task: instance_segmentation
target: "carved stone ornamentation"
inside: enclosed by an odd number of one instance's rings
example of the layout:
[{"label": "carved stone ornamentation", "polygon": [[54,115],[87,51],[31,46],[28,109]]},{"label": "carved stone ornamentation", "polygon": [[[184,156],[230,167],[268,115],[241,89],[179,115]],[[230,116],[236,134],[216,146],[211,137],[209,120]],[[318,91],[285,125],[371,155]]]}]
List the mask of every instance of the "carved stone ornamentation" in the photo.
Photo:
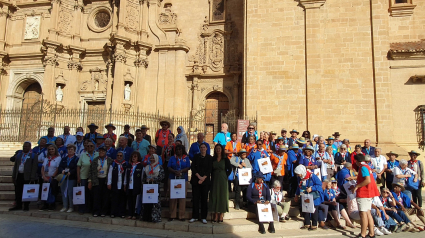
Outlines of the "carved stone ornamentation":
[{"label": "carved stone ornamentation", "polygon": [[70,61],[68,63],[68,69],[73,70],[81,70],[82,68],[82,64],[80,62]]},{"label": "carved stone ornamentation", "polygon": [[107,85],[107,79],[103,74],[104,70],[97,67],[93,69],[90,69],[89,71],[91,75],[91,79],[89,80],[84,81],[81,85],[80,90],[85,91],[106,91]]},{"label": "carved stone ornamentation", "polygon": [[147,58],[143,58],[139,57],[134,61],[134,65],[137,67],[143,66],[143,67],[147,68],[149,64],[149,62]]},{"label": "carved stone ornamentation", "polygon": [[124,62],[126,62],[126,58],[127,58],[125,53],[123,52],[116,52],[113,54],[113,58],[114,62],[126,63]]},{"label": "carved stone ornamentation", "polygon": [[170,3],[166,3],[164,6],[164,12],[159,15],[159,24],[162,25],[175,25],[177,20],[177,14],[173,12],[172,11],[171,6],[172,8],[172,4]]},{"label": "carved stone ornamentation", "polygon": [[40,23],[40,16],[28,16],[26,19],[26,21],[24,37],[25,40],[36,39],[40,38],[39,37]]},{"label": "carved stone ornamentation", "polygon": [[60,12],[59,10],[58,30],[64,33],[71,33],[73,25],[72,23],[73,19],[73,15],[71,10],[64,7],[61,7]]},{"label": "carved stone ornamentation", "polygon": [[211,64],[210,65],[212,70],[217,72],[218,71],[223,67],[224,61],[224,38],[222,34],[217,32],[213,35],[213,36],[210,43],[210,50],[209,55]]},{"label": "carved stone ornamentation", "polygon": [[125,19],[126,24],[126,28],[130,30],[137,30],[139,25],[139,21],[140,7],[138,2],[133,0],[129,0],[127,1],[126,12],[126,21]]},{"label": "carved stone ornamentation", "polygon": [[46,66],[50,65],[53,66],[57,66],[58,64],[57,55],[52,55],[54,56],[45,56],[43,60],[43,65]]}]

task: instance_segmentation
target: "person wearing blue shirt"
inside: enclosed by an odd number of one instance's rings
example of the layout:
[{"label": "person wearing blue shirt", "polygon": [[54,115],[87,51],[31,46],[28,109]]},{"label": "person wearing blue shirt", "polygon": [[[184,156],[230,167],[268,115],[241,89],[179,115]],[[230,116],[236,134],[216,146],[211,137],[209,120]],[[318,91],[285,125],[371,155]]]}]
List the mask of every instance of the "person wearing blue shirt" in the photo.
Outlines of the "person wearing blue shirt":
[{"label": "person wearing blue shirt", "polygon": [[207,147],[207,154],[210,155],[210,147],[208,143],[206,142],[204,142],[204,134],[202,133],[198,133],[197,138],[198,139],[197,142],[193,143],[190,148],[189,151],[189,157],[191,161],[192,161],[195,155],[200,153],[200,146],[201,144],[205,144]]},{"label": "person wearing blue shirt", "polygon": [[127,146],[128,142],[128,139],[126,137],[122,136],[121,136],[118,141],[118,146],[119,146],[116,150],[115,154],[120,151],[124,154],[124,158],[128,163],[130,160],[131,155],[134,150],[130,147]]},{"label": "person wearing blue shirt", "polygon": [[114,161],[116,158],[116,149],[112,146],[113,144],[113,140],[110,138],[106,138],[105,141],[106,155],[108,157],[112,158]]},{"label": "person wearing blue shirt", "polygon": [[419,219],[425,226],[425,220],[424,213],[421,208],[415,202],[411,200],[409,196],[403,193],[404,187],[401,183],[394,183],[392,184],[393,190],[392,194],[395,200],[397,205],[396,208],[405,212],[406,214],[411,215],[416,214]]},{"label": "person wearing blue shirt", "polygon": [[312,171],[318,168],[317,162],[315,158],[314,158],[312,154],[314,151],[313,147],[312,146],[308,146],[302,150],[303,152],[303,153],[298,159],[298,163],[299,165],[303,165],[308,169]]},{"label": "person wearing blue shirt", "polygon": [[391,190],[394,177],[393,169],[399,166],[399,161],[395,159],[398,157],[398,154],[394,152],[390,151],[387,155],[389,158],[389,160],[387,162],[386,176],[386,184],[387,188]]},{"label": "person wearing blue shirt", "polygon": [[290,131],[291,136],[292,137],[288,138],[287,143],[288,141],[288,146],[291,146],[297,143],[297,137],[299,134],[299,132],[297,130],[293,129],[294,130]]},{"label": "person wearing blue shirt", "polygon": [[291,198],[295,197],[295,195],[297,187],[297,178],[295,175],[294,170],[298,164],[298,152],[299,148],[298,145],[294,145],[290,147],[288,151],[288,157],[286,165],[289,172],[289,185],[290,183],[288,194],[289,194],[289,198]]},{"label": "person wearing blue shirt", "polygon": [[214,143],[214,145],[219,144],[221,144],[224,148],[227,144],[227,142],[231,141],[231,134],[232,133],[228,132],[228,125],[225,123],[224,122],[221,126],[221,130],[222,131],[218,132],[213,141]]},{"label": "person wearing blue shirt", "polygon": [[[248,156],[247,158],[251,163],[253,169],[252,173],[254,174],[260,171],[260,167],[258,164],[258,160],[260,159],[269,157],[269,156],[266,150],[265,151],[263,147],[263,143],[261,140],[257,140],[256,144],[257,146],[258,147],[254,148]],[[271,179],[271,171],[270,173],[264,174],[264,181],[268,183]],[[261,148],[260,150],[256,148]]]},{"label": "person wearing blue shirt", "polygon": [[343,186],[343,184],[344,184],[351,180],[356,180],[356,178],[357,178],[355,174],[352,170],[352,164],[348,162],[346,163],[345,163],[343,168],[337,173],[335,177],[336,177],[338,186],[345,194],[347,194]]},{"label": "person wearing blue shirt", "polygon": [[142,158],[148,154],[149,148],[148,148],[150,144],[146,139],[143,139],[142,129],[137,129],[136,132],[136,139],[132,142],[131,147],[133,150],[139,152]]},{"label": "person wearing blue shirt", "polygon": [[[48,128],[48,132],[47,136],[42,136],[40,139],[42,138],[46,139],[48,145],[49,144],[55,144],[55,142],[57,138],[57,137],[54,136],[55,130],[53,127],[49,127],[51,128]],[[40,144],[40,140],[38,142],[38,144]]]},{"label": "person wearing blue shirt", "polygon": [[[187,193],[188,170],[190,169],[190,159],[183,152],[186,148],[182,145],[178,145],[175,149],[175,155],[171,157],[168,163],[169,176],[168,180],[177,179],[181,178],[185,180],[186,184],[185,185],[185,193]],[[174,199],[170,198],[169,203],[170,201],[170,215],[169,222],[177,218],[177,203],[179,203],[179,218],[181,222],[185,220],[186,198]],[[171,184],[169,180],[169,184]]]},{"label": "person wearing blue shirt", "polygon": [[366,139],[364,142],[364,147],[362,147],[362,152],[366,155],[374,156],[375,154],[375,147],[371,146],[370,143],[371,143],[369,139]]},{"label": "person wearing blue shirt", "polygon": [[331,146],[333,150],[333,156],[335,156],[338,151],[338,149],[334,144],[334,137],[330,136],[329,136],[327,140],[326,138],[327,143],[326,147],[327,147]]},{"label": "person wearing blue shirt", "polygon": [[[318,207],[324,200],[322,185],[322,183],[318,177],[314,174],[308,171],[304,165],[298,165],[295,169],[295,173],[297,174],[299,187],[298,185],[295,200],[297,203],[301,194],[312,194],[316,197],[314,201],[315,212],[311,214],[309,213],[304,213],[304,226],[300,228],[303,229],[316,230],[319,217],[319,209]],[[310,225],[310,220],[312,217],[312,222]]]}]

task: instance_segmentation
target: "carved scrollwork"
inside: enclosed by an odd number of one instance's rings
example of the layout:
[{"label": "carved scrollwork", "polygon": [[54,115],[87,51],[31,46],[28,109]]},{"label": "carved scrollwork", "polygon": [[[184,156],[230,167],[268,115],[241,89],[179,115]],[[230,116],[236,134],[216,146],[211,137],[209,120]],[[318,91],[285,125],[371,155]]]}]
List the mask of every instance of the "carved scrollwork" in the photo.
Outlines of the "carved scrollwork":
[{"label": "carved scrollwork", "polygon": [[126,10],[126,28],[132,30],[137,30],[139,25],[139,16],[140,12],[139,8],[139,3],[137,3],[134,1],[129,0],[127,3]]},{"label": "carved scrollwork", "polygon": [[213,35],[211,42],[210,50],[209,54],[211,62],[210,66],[212,70],[216,72],[220,70],[223,66],[224,60],[224,38],[222,34],[217,32]]},{"label": "carved scrollwork", "polygon": [[45,56],[43,60],[43,65],[45,66],[49,65],[53,66],[57,66],[58,64],[57,55],[54,55],[50,56]]},{"label": "carved scrollwork", "polygon": [[171,6],[172,8],[172,4],[170,3],[168,3],[164,5],[164,12],[159,15],[159,24],[162,25],[175,25],[177,20],[177,14],[173,12],[172,11]]},{"label": "carved scrollwork", "polygon": [[148,67],[149,63],[148,59],[146,58],[142,58],[138,57],[134,62],[134,64],[136,67],[140,67],[142,66],[146,68]]},{"label": "carved scrollwork", "polygon": [[127,60],[126,54],[123,52],[115,52],[113,55],[113,61],[115,62],[126,63],[126,58]]},{"label": "carved scrollwork", "polygon": [[81,70],[82,68],[82,64],[79,62],[72,61],[68,61],[68,69],[73,70]]},{"label": "carved scrollwork", "polygon": [[60,31],[64,33],[70,33],[72,30],[73,25],[72,23],[73,19],[73,15],[71,11],[68,9],[62,6],[59,12],[58,28],[59,30]]}]

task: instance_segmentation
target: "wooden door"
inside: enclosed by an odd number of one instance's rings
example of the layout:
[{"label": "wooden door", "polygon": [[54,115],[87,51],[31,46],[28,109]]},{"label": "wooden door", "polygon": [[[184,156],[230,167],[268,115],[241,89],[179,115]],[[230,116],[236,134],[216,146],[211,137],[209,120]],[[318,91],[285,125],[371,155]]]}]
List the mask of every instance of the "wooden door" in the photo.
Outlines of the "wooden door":
[{"label": "wooden door", "polygon": [[[95,123],[100,128],[96,132],[101,133],[103,134],[105,123],[105,122],[107,115],[107,111],[104,102],[88,102],[87,118],[86,122],[87,121],[86,126],[92,123]],[[88,127],[86,131],[89,131]]]},{"label": "wooden door", "polygon": [[41,112],[42,114],[41,105],[41,95],[42,91],[41,87],[38,83],[34,83],[27,87],[24,93],[23,98],[22,104],[21,119],[19,130],[20,141],[37,141],[38,134],[39,128],[41,125]]},{"label": "wooden door", "polygon": [[[212,149],[214,136],[221,130],[221,116],[226,114],[229,110],[229,101],[226,95],[220,92],[215,92],[207,96],[206,103],[205,121],[206,127],[206,136],[212,137],[205,140],[210,144]],[[208,130],[212,130],[209,133]]]}]

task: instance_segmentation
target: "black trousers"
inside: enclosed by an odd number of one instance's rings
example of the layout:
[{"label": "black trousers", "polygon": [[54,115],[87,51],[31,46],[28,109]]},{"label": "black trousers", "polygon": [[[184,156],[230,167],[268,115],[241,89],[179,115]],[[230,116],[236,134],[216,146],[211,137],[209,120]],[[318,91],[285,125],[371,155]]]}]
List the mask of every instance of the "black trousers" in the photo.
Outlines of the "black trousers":
[{"label": "black trousers", "polygon": [[[196,184],[192,184],[192,201],[193,203],[192,218],[197,219],[205,219],[207,218],[208,210],[208,200],[209,184],[202,184],[194,183]],[[199,204],[201,204],[201,217],[199,217]]]},{"label": "black trousers", "polygon": [[138,194],[132,192],[134,191],[133,189],[129,189],[127,192],[127,197],[128,211],[127,215],[130,216],[136,216],[137,214],[135,212],[135,208],[137,196]]},{"label": "black trousers", "polygon": [[290,197],[294,197],[297,189],[298,183],[297,178],[294,174],[294,176],[291,176],[289,179],[290,184],[289,185],[289,190],[288,192]]},{"label": "black trousers", "polygon": [[106,178],[99,178],[99,185],[95,186],[93,186],[93,214],[98,215],[106,215],[108,212],[110,197],[110,192],[107,187],[106,182]]},{"label": "black trousers", "polygon": [[315,208],[315,212],[313,213],[304,213],[304,224],[305,226],[309,226],[311,223],[311,226],[316,227],[317,227],[317,225],[319,217],[319,206],[314,206]]},{"label": "black trousers", "polygon": [[121,190],[113,191],[111,193],[111,215],[118,216],[118,217],[125,216],[126,210],[126,194],[122,188]]},{"label": "black trousers", "polygon": [[412,198],[415,203],[420,207],[422,207],[422,195],[421,193],[422,187],[421,185],[422,181],[418,181],[420,182],[420,185],[418,189],[416,190],[411,190],[412,194]]},{"label": "black trousers", "polygon": [[[255,213],[257,216],[258,218],[258,213],[257,204],[252,204],[251,202],[248,206],[248,211],[252,213]],[[259,229],[260,231],[264,231],[265,230],[264,225],[265,224],[261,222],[257,223],[259,224]],[[274,222],[270,222],[269,225],[268,230],[274,230]]]},{"label": "black trousers", "polygon": [[28,184],[30,182],[24,180],[24,174],[22,173],[18,173],[17,179],[15,181],[15,195],[16,207],[21,208],[23,203],[25,209],[28,209],[29,205],[30,202],[22,202],[22,196],[23,192],[24,184]]},{"label": "black trousers", "polygon": [[[82,213],[91,213],[92,209],[92,191],[88,189],[88,179],[81,179],[81,184],[80,186],[84,186],[85,188],[85,204],[79,205],[79,212]],[[76,185],[78,186],[80,185]]]},{"label": "black trousers", "polygon": [[156,146],[156,153],[157,155],[161,155],[162,153],[162,147],[160,146]]},{"label": "black trousers", "polygon": [[234,180],[235,190],[235,204],[240,204],[241,194],[241,190],[243,194],[243,201],[245,202],[247,201],[246,194],[248,185],[239,185],[239,180],[237,178]]},{"label": "black trousers", "polygon": [[274,183],[277,179],[279,181],[281,185],[281,189],[279,190],[283,191],[284,183],[284,176],[279,176],[273,175],[271,179],[270,188],[272,188],[274,184]]}]

